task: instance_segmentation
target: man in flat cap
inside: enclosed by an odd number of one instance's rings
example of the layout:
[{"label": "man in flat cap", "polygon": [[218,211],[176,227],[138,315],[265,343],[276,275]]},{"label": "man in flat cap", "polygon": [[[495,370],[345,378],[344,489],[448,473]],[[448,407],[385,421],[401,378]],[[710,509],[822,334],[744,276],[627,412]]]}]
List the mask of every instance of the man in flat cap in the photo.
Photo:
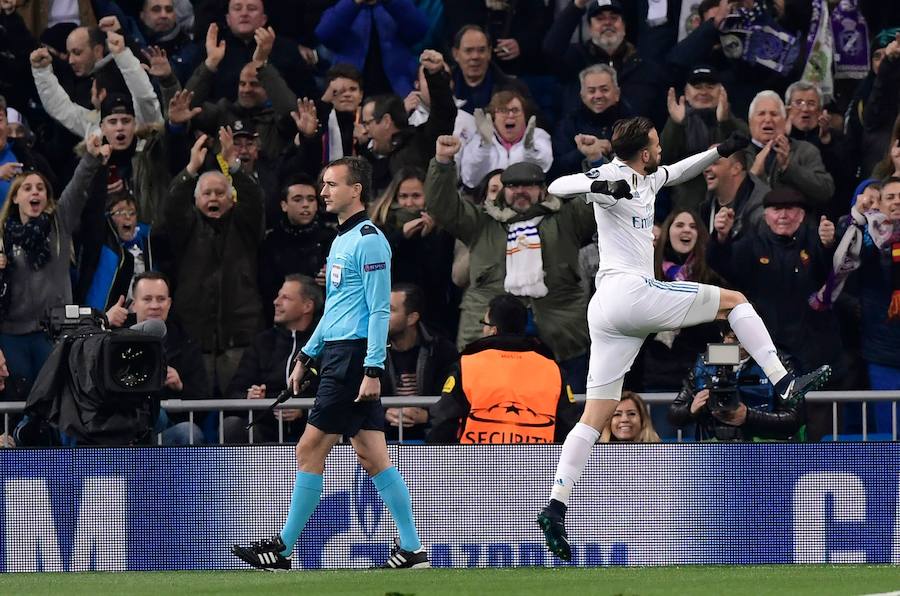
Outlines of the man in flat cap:
[{"label": "man in flat cap", "polygon": [[[802,193],[790,187],[779,187],[768,192],[763,199],[765,223],[733,240],[730,234],[735,215],[730,208],[720,209],[715,218],[707,252],[707,262],[737,290],[742,292],[755,306],[777,346],[795,357],[798,362],[796,373],[803,374],[825,364],[833,366],[835,381],[842,378],[840,331],[833,309],[813,310],[808,300],[825,282],[830,271],[835,247],[835,225],[824,216],[812,221],[807,216],[809,201]],[[831,426],[818,418],[816,408],[810,407],[808,432],[813,441]]]},{"label": "man in flat cap", "polygon": [[470,274],[469,285],[462,300],[458,344],[460,348],[481,337],[483,329],[481,321],[491,299],[500,294],[508,293],[520,298],[527,306],[529,332],[538,336],[553,352],[574,392],[584,392],[586,373],[586,355],[589,342],[585,323],[587,298],[580,281],[577,251],[591,241],[595,230],[591,209],[584,201],[565,201],[547,193],[544,173],[539,165],[528,162],[513,163],[501,174],[502,190],[493,201],[487,201],[480,207],[460,197],[457,192],[457,172],[454,159],[460,148],[460,140],[452,136],[440,136],[436,144],[436,156],[430,163],[425,185],[426,209],[439,226],[467,245],[470,251]]}]

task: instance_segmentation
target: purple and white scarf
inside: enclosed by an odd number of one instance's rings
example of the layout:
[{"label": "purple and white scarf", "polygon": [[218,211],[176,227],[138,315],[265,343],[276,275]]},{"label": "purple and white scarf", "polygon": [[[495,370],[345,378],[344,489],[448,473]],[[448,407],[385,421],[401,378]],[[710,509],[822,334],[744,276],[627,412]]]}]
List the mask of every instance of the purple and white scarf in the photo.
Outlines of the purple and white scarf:
[{"label": "purple and white scarf", "polygon": [[866,77],[869,70],[870,49],[867,22],[857,6],[857,0],[841,0],[831,14],[831,27],[834,43],[834,78],[839,79],[861,79]]}]

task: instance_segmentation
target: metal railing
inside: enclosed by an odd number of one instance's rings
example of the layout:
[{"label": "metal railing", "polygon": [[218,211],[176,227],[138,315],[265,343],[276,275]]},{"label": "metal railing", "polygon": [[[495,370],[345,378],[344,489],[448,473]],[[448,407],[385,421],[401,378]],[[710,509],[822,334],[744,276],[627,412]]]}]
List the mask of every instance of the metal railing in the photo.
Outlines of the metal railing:
[{"label": "metal railing", "polygon": [[[898,426],[897,403],[900,399],[900,391],[819,391],[809,393],[806,397],[807,403],[832,403],[832,440],[838,440],[838,404],[862,402],[862,440],[868,441],[867,406],[869,402],[891,402],[891,434],[893,442],[898,439]],[[194,412],[219,411],[219,442],[224,443],[223,420],[227,411],[248,412],[248,421],[252,422],[256,411],[267,409],[274,403],[275,399],[174,399],[161,401],[161,406],[169,413],[188,413],[190,443],[194,444]],[[382,406],[400,408],[401,423],[398,429],[398,440],[403,443],[403,407],[428,407],[437,402],[440,396],[408,396],[404,397],[381,397]],[[10,416],[24,411],[25,402],[0,402],[0,412],[3,416],[3,433],[10,433]],[[669,405],[674,399],[677,393],[640,393],[651,409],[653,405]],[[280,405],[277,409],[310,409],[314,403],[314,398],[292,398]],[[282,418],[278,418],[278,441],[284,442],[284,426]],[[585,401],[585,394],[576,394],[575,401]],[[682,443],[682,432],[680,428],[677,432],[677,441]],[[249,442],[253,443],[253,427],[249,431]],[[158,433],[157,441],[160,445],[163,437]]]}]

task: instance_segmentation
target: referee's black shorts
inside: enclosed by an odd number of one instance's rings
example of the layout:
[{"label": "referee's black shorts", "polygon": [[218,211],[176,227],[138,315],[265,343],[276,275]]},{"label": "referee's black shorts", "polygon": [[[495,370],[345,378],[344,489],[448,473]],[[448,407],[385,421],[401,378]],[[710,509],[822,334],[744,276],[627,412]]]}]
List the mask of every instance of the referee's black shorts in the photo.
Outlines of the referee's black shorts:
[{"label": "referee's black shorts", "polygon": [[367,343],[365,339],[326,342],[321,355],[318,389],[314,405],[309,414],[308,423],[328,434],[338,434],[353,438],[360,430],[384,430],[384,410],[380,400],[355,403],[364,374],[364,361],[367,350]]}]

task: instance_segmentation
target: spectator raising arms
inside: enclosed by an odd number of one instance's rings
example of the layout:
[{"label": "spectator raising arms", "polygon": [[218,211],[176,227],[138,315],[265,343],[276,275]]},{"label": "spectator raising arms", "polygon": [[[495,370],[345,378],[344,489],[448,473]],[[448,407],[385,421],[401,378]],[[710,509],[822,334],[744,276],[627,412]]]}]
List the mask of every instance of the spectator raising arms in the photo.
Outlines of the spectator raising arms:
[{"label": "spectator raising arms", "polygon": [[86,150],[72,178],[57,201],[44,175],[35,172],[19,174],[11,185],[8,197],[0,213],[0,229],[2,244],[0,255],[0,273],[7,291],[0,299],[0,347],[9,359],[11,368],[26,378],[29,384],[33,382],[52,348],[49,338],[42,328],[41,321],[50,308],[72,303],[72,290],[69,272],[71,257],[71,236],[87,200],[91,181],[105,159],[109,158],[111,147],[103,144],[98,133],[86,139]]}]

